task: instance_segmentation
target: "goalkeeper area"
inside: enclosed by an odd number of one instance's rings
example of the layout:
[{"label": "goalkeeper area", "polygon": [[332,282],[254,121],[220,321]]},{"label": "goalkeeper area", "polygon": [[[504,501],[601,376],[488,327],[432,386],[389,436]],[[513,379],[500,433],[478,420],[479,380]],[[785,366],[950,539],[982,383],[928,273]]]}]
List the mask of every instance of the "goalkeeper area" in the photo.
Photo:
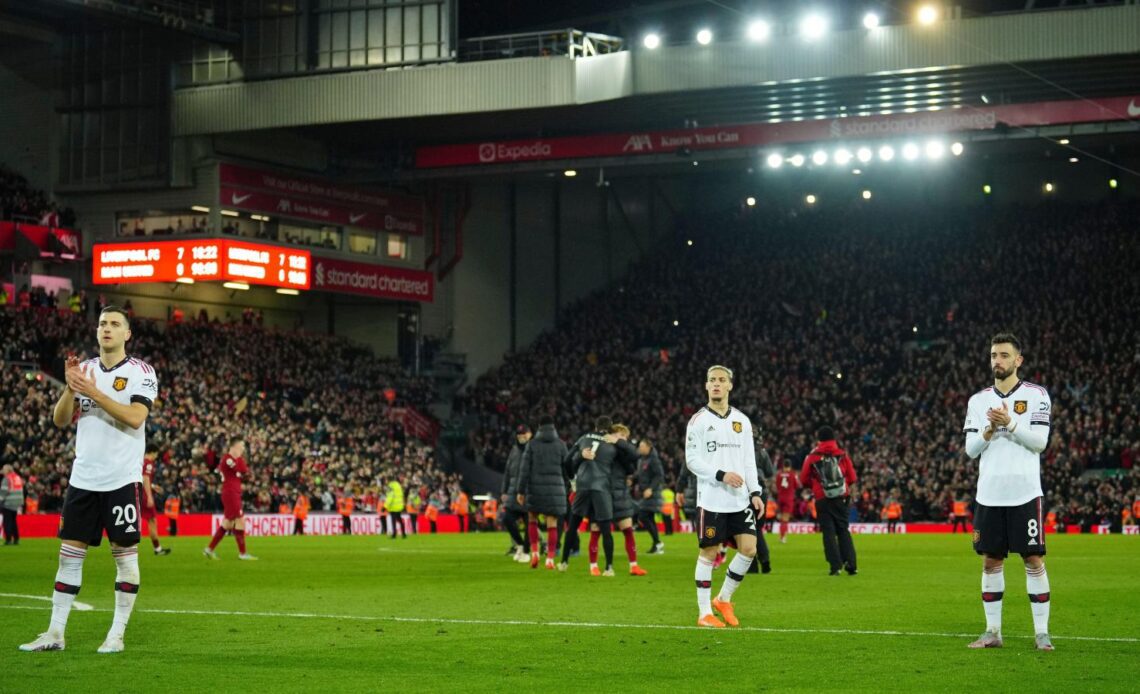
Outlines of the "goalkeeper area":
[{"label": "goalkeeper area", "polygon": [[[1007,561],[1003,650],[967,650],[985,624],[979,599],[981,563],[970,549],[969,535],[859,535],[860,574],[828,577],[818,535],[790,536],[787,544],[772,543],[772,574],[749,574],[734,598],[740,629],[697,630],[693,575],[696,550],[693,535],[666,536],[666,554],[639,557],[649,576],[630,577],[620,551],[613,578],[588,576],[586,557],[573,557],[568,573],[530,568],[503,555],[509,540],[501,534],[414,536],[405,541],[374,536],[251,538],[259,562],[239,562],[232,544],[222,545],[220,562],[202,557],[203,537],[169,538],[172,555],[155,558],[144,543],[140,552],[141,588],[122,655],[95,654],[112,617],[114,566],[106,546],[90,550],[76,609],[71,613],[64,652],[20,653],[16,647],[45,629],[50,613],[51,577],[57,562],[58,541],[42,539],[4,548],[0,568],[0,631],[5,691],[309,691],[615,691],[773,691],[834,689],[876,691],[1013,690],[1107,692],[1133,690],[1140,675],[1140,591],[1136,591],[1140,565],[1135,536],[1050,535],[1047,562],[1055,597],[1051,626],[1056,652],[1036,653],[1021,561]],[[714,574],[714,591],[723,582],[724,566]]]}]

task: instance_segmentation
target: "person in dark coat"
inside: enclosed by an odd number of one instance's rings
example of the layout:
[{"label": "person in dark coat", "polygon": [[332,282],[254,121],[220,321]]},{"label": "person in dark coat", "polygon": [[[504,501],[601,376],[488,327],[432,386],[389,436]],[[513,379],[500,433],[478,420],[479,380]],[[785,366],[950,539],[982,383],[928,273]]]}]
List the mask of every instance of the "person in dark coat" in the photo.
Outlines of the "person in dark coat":
[{"label": "person in dark coat", "polygon": [[501,501],[503,508],[503,523],[512,541],[512,547],[508,553],[521,562],[530,561],[526,549],[526,544],[519,527],[519,521],[526,517],[526,509],[517,502],[517,484],[521,471],[523,454],[526,446],[533,436],[529,427],[522,423],[516,430],[516,445],[511,447],[503,477],[501,492]]},{"label": "person in dark coat", "polygon": [[567,447],[557,435],[552,418],[546,416],[541,420],[537,434],[526,446],[522,456],[522,462],[515,495],[517,503],[528,511],[528,537],[531,549],[530,568],[537,568],[539,560],[539,539],[537,519],[540,514],[545,516],[548,541],[546,569],[554,569],[558,540],[558,520],[566,512],[567,494],[563,476],[563,462],[567,456]]},{"label": "person in dark coat", "polygon": [[[769,481],[775,474],[775,468],[768,452],[758,439],[756,445],[756,463],[758,478],[763,486],[762,501],[766,505],[770,497]],[[764,523],[757,522],[757,553],[748,573],[771,573],[769,548],[765,538]]]},{"label": "person in dark coat", "polygon": [[639,524],[649,532],[653,544],[647,553],[652,554],[661,553],[664,548],[658,532],[655,515],[662,511],[663,503],[662,491],[664,487],[664,470],[656,450],[648,439],[642,439],[638,445],[639,460],[636,475],[636,484],[640,494],[638,513]]},{"label": "person in dark coat", "polygon": [[[636,576],[646,575],[646,571],[638,565],[637,558],[636,544],[633,527],[633,519],[637,512],[637,505],[633,498],[628,485],[628,476],[635,472],[638,459],[637,449],[629,442],[630,430],[623,424],[614,424],[609,431],[616,439],[613,443],[618,452],[610,471],[610,486],[613,503],[613,516],[618,528],[623,534],[631,575]],[[591,554],[596,551],[600,530],[598,524],[591,523]],[[613,572],[611,557],[607,557],[607,572]]]},{"label": "person in dark coat", "polygon": [[[567,538],[577,535],[577,529],[585,517],[597,524],[608,565],[612,565],[613,551],[612,522],[614,518],[611,473],[619,451],[614,444],[618,438],[610,431],[614,424],[608,415],[596,418],[594,430],[580,437],[574,445],[565,462],[566,475],[574,480],[575,492],[570,523],[567,529]],[[590,549],[590,574],[596,576],[603,575],[597,564],[597,544],[592,541]],[[569,557],[569,544],[564,544],[560,570],[566,570]],[[614,575],[611,566],[606,575]]]}]

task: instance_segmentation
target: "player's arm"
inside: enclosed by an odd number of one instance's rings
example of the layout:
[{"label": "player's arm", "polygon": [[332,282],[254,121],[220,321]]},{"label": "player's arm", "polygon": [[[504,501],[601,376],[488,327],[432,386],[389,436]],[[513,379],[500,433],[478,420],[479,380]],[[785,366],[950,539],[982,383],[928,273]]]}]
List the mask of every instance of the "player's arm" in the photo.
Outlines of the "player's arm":
[{"label": "player's arm", "polygon": [[637,450],[630,442],[623,439],[619,439],[613,444],[617,450],[617,461],[626,475],[631,474],[636,471],[637,465],[639,458]]},{"label": "player's arm", "polygon": [[144,491],[146,506],[149,508],[154,508],[155,504],[153,494],[150,478],[144,475],[142,479],[142,484]]},{"label": "player's arm", "polygon": [[992,432],[989,428],[989,422],[983,418],[978,416],[976,412],[973,398],[971,398],[968,408],[967,415],[963,429],[965,434],[965,451],[970,459],[976,459],[989,444],[990,440],[987,436],[992,436]]},{"label": "player's arm", "polygon": [[685,460],[686,466],[698,480],[703,482],[722,481],[725,471],[716,468],[706,450],[702,432],[699,429],[699,425],[695,426],[691,423],[687,428],[686,437]]},{"label": "player's arm", "polygon": [[1027,424],[1019,421],[1011,422],[1012,429],[1010,433],[1012,439],[1016,442],[1034,453],[1041,453],[1047,446],[1050,432],[1051,410],[1051,399],[1046,393],[1033,401],[1034,409]]},{"label": "player's arm", "polygon": [[65,385],[53,409],[53,424],[58,428],[66,428],[71,422],[73,418],[75,410],[76,395],[69,386]]}]

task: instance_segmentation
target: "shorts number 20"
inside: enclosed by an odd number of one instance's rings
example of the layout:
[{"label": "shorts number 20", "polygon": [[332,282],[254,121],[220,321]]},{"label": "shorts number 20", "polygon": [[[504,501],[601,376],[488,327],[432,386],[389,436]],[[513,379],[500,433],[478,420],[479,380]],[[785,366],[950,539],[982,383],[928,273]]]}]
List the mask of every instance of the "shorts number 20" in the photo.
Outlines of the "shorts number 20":
[{"label": "shorts number 20", "polygon": [[115,516],[115,525],[120,526],[126,523],[132,524],[136,522],[137,518],[137,511],[134,505],[129,504],[124,506],[114,506],[111,511]]}]

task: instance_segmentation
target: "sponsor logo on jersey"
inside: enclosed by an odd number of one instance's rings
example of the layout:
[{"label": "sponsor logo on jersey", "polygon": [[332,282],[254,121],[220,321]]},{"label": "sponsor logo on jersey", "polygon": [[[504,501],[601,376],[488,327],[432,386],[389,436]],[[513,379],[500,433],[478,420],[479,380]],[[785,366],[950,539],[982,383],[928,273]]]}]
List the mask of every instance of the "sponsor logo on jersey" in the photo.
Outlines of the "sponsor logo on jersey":
[{"label": "sponsor logo on jersey", "polygon": [[113,382],[112,386],[114,390],[119,392],[123,391],[127,387],[128,379],[124,377],[116,377]]},{"label": "sponsor logo on jersey", "polygon": [[742,433],[742,422],[737,421],[733,421],[732,424],[733,431],[736,433]]},{"label": "sponsor logo on jersey", "polygon": [[1014,402],[1014,412],[1018,414],[1024,414],[1027,410],[1028,403],[1024,400],[1019,400]]}]

